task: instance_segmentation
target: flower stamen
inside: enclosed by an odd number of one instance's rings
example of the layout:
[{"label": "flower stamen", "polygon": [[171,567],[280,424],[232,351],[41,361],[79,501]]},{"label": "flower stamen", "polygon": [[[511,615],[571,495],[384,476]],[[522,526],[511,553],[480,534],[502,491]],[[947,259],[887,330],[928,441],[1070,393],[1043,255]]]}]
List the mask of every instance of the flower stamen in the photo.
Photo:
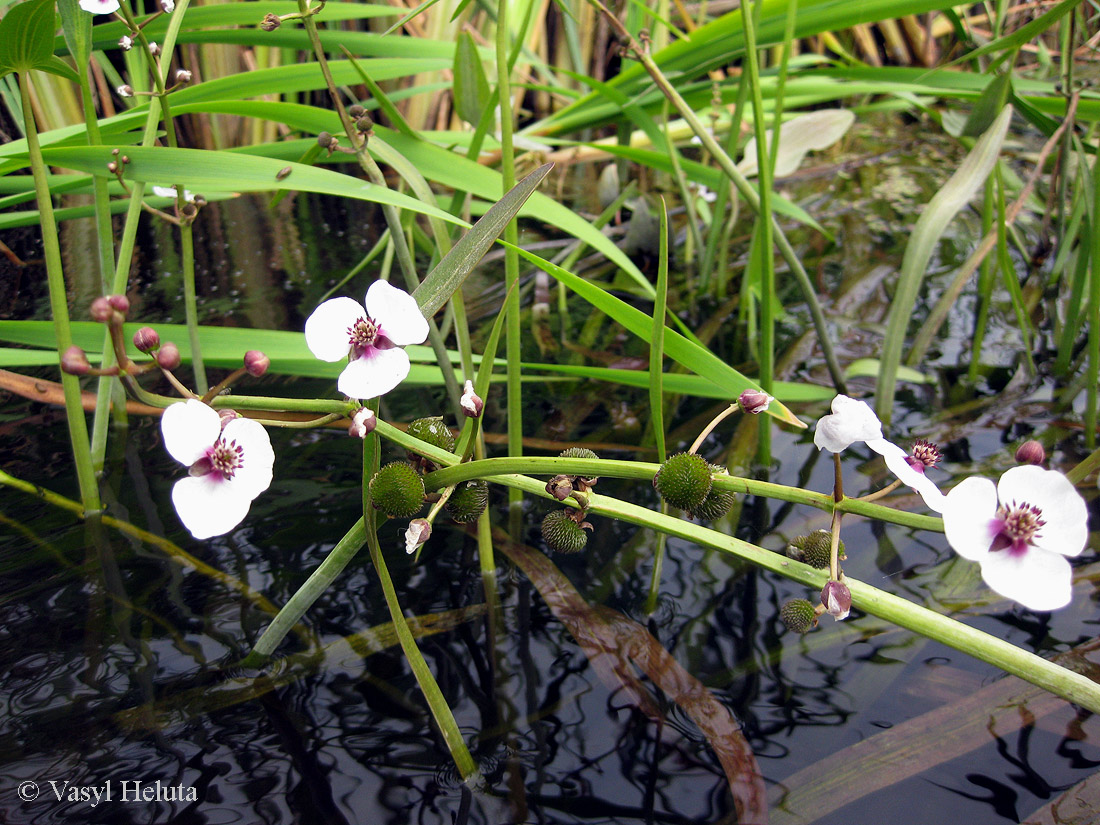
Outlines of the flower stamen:
[{"label": "flower stamen", "polygon": [[379,326],[372,318],[366,317],[358,320],[347,330],[354,357],[358,357],[364,351],[375,344],[379,331]]},{"label": "flower stamen", "polygon": [[999,505],[992,524],[995,534],[990,550],[994,551],[1008,549],[1017,554],[1026,551],[1027,547],[1033,544],[1033,540],[1046,523],[1039,507],[1023,503],[1018,505],[1015,501],[1008,505]]},{"label": "flower stamen", "polygon": [[943,456],[935,444],[919,438],[914,444],[910,454],[905,459],[909,466],[917,472],[924,473],[927,468],[935,466]]},{"label": "flower stamen", "polygon": [[243,448],[234,441],[226,442],[220,438],[207,452],[207,454],[194,463],[189,470],[189,475],[196,477],[216,473],[220,474],[224,480],[231,480],[239,469],[244,467]]}]

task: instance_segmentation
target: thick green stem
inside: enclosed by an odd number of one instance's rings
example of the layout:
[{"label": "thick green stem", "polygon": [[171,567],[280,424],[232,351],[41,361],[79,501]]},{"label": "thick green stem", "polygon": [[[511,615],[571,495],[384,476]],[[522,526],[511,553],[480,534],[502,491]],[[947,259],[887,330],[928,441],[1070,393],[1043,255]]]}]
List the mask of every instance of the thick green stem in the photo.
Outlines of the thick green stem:
[{"label": "thick green stem", "polygon": [[[37,205],[39,211],[50,303],[59,357],[73,344],[58,233],[30,96],[30,72],[19,72],[19,83],[29,157],[33,175]],[[68,427],[82,503],[88,513],[96,513],[102,508],[93,466],[86,420],[81,401],[81,391],[77,377],[63,372],[61,376]]]}]

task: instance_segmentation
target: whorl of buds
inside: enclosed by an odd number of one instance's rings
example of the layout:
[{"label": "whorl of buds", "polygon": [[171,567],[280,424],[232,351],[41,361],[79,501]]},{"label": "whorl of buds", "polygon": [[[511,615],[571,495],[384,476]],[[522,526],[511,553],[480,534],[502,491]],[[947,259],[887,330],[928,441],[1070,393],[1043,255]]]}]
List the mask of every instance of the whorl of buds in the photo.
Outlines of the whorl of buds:
[{"label": "whorl of buds", "polygon": [[1016,461],[1021,464],[1028,464],[1040,466],[1044,463],[1046,458],[1045,451],[1041,443],[1035,440],[1030,440],[1023,443],[1017,450],[1015,454]]},{"label": "whorl of buds", "polygon": [[372,502],[375,507],[387,515],[396,518],[405,518],[416,514],[423,505],[425,490],[422,479],[410,464],[398,461],[388,464],[380,469],[369,482],[369,490]]},{"label": "whorl of buds", "polygon": [[831,580],[823,588],[820,599],[827,612],[838,620],[843,620],[849,615],[851,604],[851,594],[849,588],[839,581]]},{"label": "whorl of buds", "polygon": [[476,395],[472,381],[467,380],[464,386],[464,390],[460,400],[460,405],[465,415],[471,418],[480,418],[484,407],[484,402],[480,397]]},{"label": "whorl of buds", "polygon": [[165,342],[157,351],[155,359],[159,367],[166,370],[173,370],[179,367],[182,359],[178,348],[173,342]]},{"label": "whorl of buds", "polygon": [[377,418],[372,410],[366,407],[362,407],[353,415],[349,429],[349,436],[356,437],[362,439],[376,428],[377,424]]},{"label": "whorl of buds", "polygon": [[816,612],[814,607],[807,599],[794,599],[783,604],[780,610],[780,619],[788,630],[801,634],[805,634],[817,624]]},{"label": "whorl of buds", "polygon": [[746,413],[756,415],[765,412],[768,408],[773,398],[763,391],[751,389],[747,389],[742,392],[738,398],[738,404],[742,411]]},{"label": "whorl of buds", "polygon": [[244,367],[250,376],[257,378],[262,377],[267,371],[270,366],[270,359],[263,352],[255,350],[250,350],[245,353],[244,360]]},{"label": "whorl of buds", "polygon": [[412,519],[405,533],[405,549],[407,554],[411,554],[427,541],[431,534],[432,530],[431,524],[425,519]]},{"label": "whorl of buds", "polygon": [[60,365],[62,371],[68,374],[77,376],[86,375],[91,369],[91,365],[87,358],[85,351],[78,346],[72,345],[66,349],[61,358]]},{"label": "whorl of buds", "polygon": [[133,343],[136,349],[143,353],[148,353],[156,349],[160,346],[160,340],[159,335],[155,330],[150,327],[141,327],[135,333],[133,337]]},{"label": "whorl of buds", "polygon": [[266,13],[260,25],[261,29],[266,32],[270,32],[275,30],[280,27],[282,22],[278,16],[272,13]]}]

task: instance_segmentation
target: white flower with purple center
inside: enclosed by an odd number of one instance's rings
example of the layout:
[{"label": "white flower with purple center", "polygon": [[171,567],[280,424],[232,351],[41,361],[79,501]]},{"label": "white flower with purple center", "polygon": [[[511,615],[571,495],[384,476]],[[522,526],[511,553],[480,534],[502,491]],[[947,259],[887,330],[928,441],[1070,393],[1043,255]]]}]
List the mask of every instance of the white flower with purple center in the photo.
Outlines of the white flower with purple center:
[{"label": "white flower with purple center", "polygon": [[79,7],[85,11],[96,15],[103,14],[110,14],[119,10],[120,4],[118,0],[79,0]]},{"label": "white flower with purple center", "polygon": [[366,399],[381,396],[396,387],[410,373],[410,359],[402,347],[425,342],[428,334],[428,324],[413,296],[380,279],[372,284],[366,293],[365,308],[352,299],[344,297],[327,300],[320,305],[307,320],[305,330],[306,343],[315,356],[324,361],[335,362],[350,356],[350,360],[338,379],[338,390],[349,398]]},{"label": "white flower with purple center", "polygon": [[189,467],[189,476],[176,482],[172,491],[173,502],[180,519],[196,539],[204,539],[229,532],[243,520],[253,500],[271,484],[274,455],[267,432],[260,423],[244,418],[233,418],[223,423],[223,416],[197,399],[170,405],[163,413],[161,427],[166,449],[176,460]]},{"label": "white flower with purple center", "polygon": [[888,468],[905,484],[920,494],[926,505],[936,512],[943,512],[945,497],[938,487],[926,474],[926,469],[935,465],[941,459],[941,453],[935,445],[927,441],[918,439],[910,453],[885,439],[881,439],[881,443],[870,446],[882,455]]},{"label": "white flower with purple center", "polygon": [[1058,472],[1027,464],[1005,471],[996,486],[989,479],[974,477],[966,479],[951,490],[945,497],[943,516],[946,538],[957,553],[968,560],[980,562],[982,578],[993,590],[1034,610],[1053,610],[1068,605],[1072,592],[1071,567],[1066,558],[1081,554],[1088,539],[1087,510],[1084,500],[1065,476]]}]

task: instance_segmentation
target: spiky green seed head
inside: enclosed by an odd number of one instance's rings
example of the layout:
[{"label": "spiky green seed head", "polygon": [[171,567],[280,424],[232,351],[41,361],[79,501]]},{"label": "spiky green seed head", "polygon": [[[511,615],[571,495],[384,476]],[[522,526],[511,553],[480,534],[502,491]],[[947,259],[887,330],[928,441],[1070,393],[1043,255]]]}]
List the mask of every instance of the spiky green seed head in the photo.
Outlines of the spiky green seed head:
[{"label": "spiky green seed head", "polygon": [[555,510],[547,514],[544,518],[541,526],[543,538],[550,549],[563,553],[577,553],[587,545],[587,533],[578,524],[566,510]]},{"label": "spiky green seed head", "polygon": [[661,497],[672,506],[689,512],[698,507],[703,503],[711,489],[712,479],[710,468],[707,462],[697,454],[682,453],[673,456],[664,463],[655,477],[654,484]]},{"label": "spiky green seed head", "polygon": [[488,500],[488,487],[486,482],[482,480],[472,480],[458,484],[445,505],[445,508],[454,520],[460,523],[468,523],[476,520],[486,508]]},{"label": "spiky green seed head", "polygon": [[[701,504],[689,511],[692,516],[701,521],[713,521],[726,515],[732,507],[735,501],[735,493],[728,491],[722,491],[715,489],[713,485]],[[726,475],[727,471],[725,467],[708,463],[708,467],[712,474],[717,474]]]},{"label": "spiky green seed head", "polygon": [[[830,565],[831,533],[827,530],[822,529],[805,536],[799,536],[792,540],[786,551],[786,555],[791,558],[800,561],[817,569],[827,569]],[[845,559],[843,540],[839,540],[838,558]]]},{"label": "spiky green seed head", "polygon": [[411,422],[408,427],[407,433],[427,443],[449,452],[453,451],[455,443],[454,437],[450,429],[444,424],[442,416],[417,419]]},{"label": "spiky green seed head", "polygon": [[423,506],[425,491],[423,480],[412,466],[405,462],[396,461],[384,466],[374,475],[369,484],[369,489],[372,501],[377,508],[388,516],[396,518],[405,518],[416,514]]},{"label": "spiky green seed head", "polygon": [[817,624],[817,618],[815,608],[807,599],[794,599],[783,604],[780,611],[780,618],[787,629],[800,634],[805,634]]},{"label": "spiky green seed head", "polygon": [[570,447],[560,453],[559,457],[571,458],[594,459],[600,458],[595,452],[587,448],[581,447]]}]

